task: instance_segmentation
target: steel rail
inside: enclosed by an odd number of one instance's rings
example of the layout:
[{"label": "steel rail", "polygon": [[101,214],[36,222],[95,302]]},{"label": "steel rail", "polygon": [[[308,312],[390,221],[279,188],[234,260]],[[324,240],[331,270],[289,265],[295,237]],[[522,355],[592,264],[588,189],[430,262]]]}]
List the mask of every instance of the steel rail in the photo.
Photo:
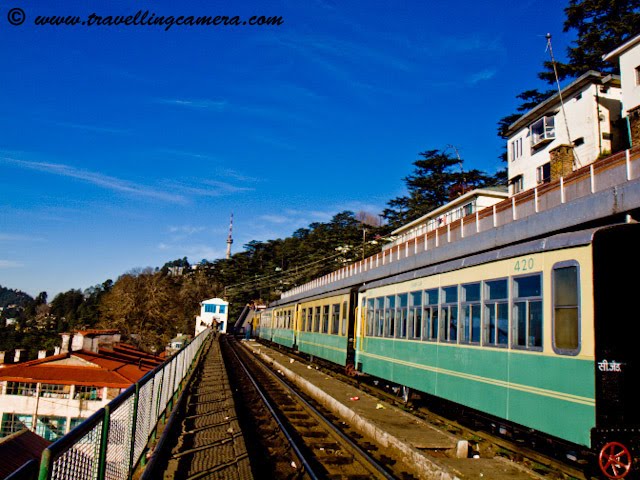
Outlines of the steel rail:
[{"label": "steel rail", "polygon": [[257,382],[252,374],[244,364],[236,352],[232,347],[231,351],[234,355],[250,381],[254,387],[272,416],[285,436],[301,462],[307,474],[314,480],[320,480],[324,476],[317,473],[297,444],[289,430],[282,420],[263,390]]},{"label": "steel rail", "polygon": [[[383,477],[388,480],[394,480],[397,478],[388,473],[386,469],[374,458],[338,428],[323,414],[303,397],[284,380],[277,375],[260,359],[256,359],[274,379],[276,379],[285,390],[292,395],[309,410],[326,426],[330,428],[342,441],[346,443],[348,447],[361,457]],[[231,349],[238,360],[239,358],[235,349]],[[247,371],[246,366],[241,362],[243,370]],[[264,397],[258,386],[259,394]],[[255,385],[252,375],[250,378]],[[276,418],[280,424],[280,420]]]}]

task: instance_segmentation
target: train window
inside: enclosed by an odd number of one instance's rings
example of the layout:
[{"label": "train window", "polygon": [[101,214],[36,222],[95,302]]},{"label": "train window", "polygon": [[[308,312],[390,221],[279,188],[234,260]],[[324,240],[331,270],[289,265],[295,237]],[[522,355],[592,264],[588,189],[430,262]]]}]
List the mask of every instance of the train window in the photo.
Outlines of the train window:
[{"label": "train window", "polygon": [[396,330],[396,338],[407,338],[407,320],[408,298],[408,294],[405,293],[397,295]]},{"label": "train window", "polygon": [[431,289],[424,292],[423,326],[424,330],[423,339],[434,341],[437,341],[438,337],[439,324],[438,321],[439,317],[438,306],[439,300],[438,289]]},{"label": "train window", "polygon": [[441,325],[441,341],[456,342],[458,337],[458,286],[450,286],[441,289],[442,293],[441,316],[442,320]]},{"label": "train window", "polygon": [[416,292],[410,292],[409,297],[408,326],[408,337],[414,339],[420,339],[422,330],[422,291],[418,291]]},{"label": "train window", "polygon": [[519,277],[514,278],[513,285],[513,304],[514,334],[513,343],[515,347],[527,348],[538,350],[542,350],[542,277],[539,273],[531,276]]},{"label": "train window", "polygon": [[508,346],[508,283],[507,279],[485,281],[484,322],[484,344],[492,346]]},{"label": "train window", "polygon": [[313,327],[313,307],[310,307],[307,312],[307,329],[305,329],[309,332],[311,332]]},{"label": "train window", "polygon": [[380,297],[375,299],[375,315],[374,319],[375,325],[375,330],[374,335],[380,337],[384,336],[384,297]]},{"label": "train window", "polygon": [[302,331],[306,331],[306,308],[302,308],[301,313],[301,321],[300,330]]},{"label": "train window", "polygon": [[374,336],[374,327],[375,323],[374,320],[374,299],[367,299],[366,323],[366,336]]},{"label": "train window", "polygon": [[332,306],[331,323],[331,334],[335,334],[335,335],[339,334],[340,328],[340,304],[335,304]]},{"label": "train window", "polygon": [[481,322],[480,283],[462,285],[462,329],[461,342],[468,343],[479,343],[481,330],[480,323]]},{"label": "train window", "polygon": [[388,296],[385,298],[384,327],[384,337],[393,337],[395,328],[395,296]]},{"label": "train window", "polygon": [[565,262],[554,266],[552,279],[553,291],[553,345],[556,352],[562,354],[576,355],[579,351],[580,347],[579,339],[580,331],[579,271],[578,266],[575,262]]},{"label": "train window", "polygon": [[324,305],[323,309],[322,320],[322,328],[321,333],[329,333],[329,318],[330,306],[328,305]]},{"label": "train window", "polygon": [[321,307],[316,305],[315,309],[313,327],[313,331],[315,332],[319,332],[320,330],[320,321]]},{"label": "train window", "polygon": [[348,305],[346,301],[344,301],[342,305],[342,335],[345,336],[347,335],[347,327],[348,313],[347,315],[348,309]]}]

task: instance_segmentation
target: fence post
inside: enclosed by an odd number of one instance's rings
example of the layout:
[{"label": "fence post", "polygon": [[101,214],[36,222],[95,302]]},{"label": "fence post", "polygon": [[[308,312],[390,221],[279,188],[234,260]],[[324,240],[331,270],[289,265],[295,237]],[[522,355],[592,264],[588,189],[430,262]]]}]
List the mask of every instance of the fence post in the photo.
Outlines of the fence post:
[{"label": "fence post", "polygon": [[106,473],[106,460],[107,454],[108,442],[110,423],[110,406],[108,403],[104,408],[103,422],[101,435],[100,442],[98,468],[98,473],[97,480],[104,480]]},{"label": "fence post", "polygon": [[49,480],[50,478],[52,464],[53,460],[51,455],[51,451],[48,449],[44,449],[41,460],[39,473],[38,480]]},{"label": "fence post", "polygon": [[131,479],[133,474],[133,465],[135,453],[135,444],[137,424],[137,416],[139,396],[140,387],[139,382],[136,382],[135,385],[134,402],[132,412],[132,421],[131,436],[128,474],[128,478]]}]

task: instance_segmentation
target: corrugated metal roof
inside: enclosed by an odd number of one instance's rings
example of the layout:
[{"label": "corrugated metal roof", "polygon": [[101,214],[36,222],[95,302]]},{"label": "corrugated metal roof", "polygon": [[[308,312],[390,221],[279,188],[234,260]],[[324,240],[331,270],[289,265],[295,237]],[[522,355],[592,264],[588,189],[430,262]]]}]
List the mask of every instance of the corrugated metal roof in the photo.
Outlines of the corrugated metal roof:
[{"label": "corrugated metal roof", "polygon": [[31,460],[39,460],[44,449],[49,446],[51,442],[26,429],[22,430],[7,437],[0,439],[0,471],[0,479],[4,479],[27,462]]},{"label": "corrugated metal roof", "polygon": [[148,372],[163,362],[161,358],[153,356],[129,346],[119,346],[112,349],[100,349],[98,353],[85,350],[74,351],[69,354],[62,354],[8,366],[0,370],[0,380],[7,381],[36,382],[62,384],[101,386],[116,388],[125,388],[140,379]]}]

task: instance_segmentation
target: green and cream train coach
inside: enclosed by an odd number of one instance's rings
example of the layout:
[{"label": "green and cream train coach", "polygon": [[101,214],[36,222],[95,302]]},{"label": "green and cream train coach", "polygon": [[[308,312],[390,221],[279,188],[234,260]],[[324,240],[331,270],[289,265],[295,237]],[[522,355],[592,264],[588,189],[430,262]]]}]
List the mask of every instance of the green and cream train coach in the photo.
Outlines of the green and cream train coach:
[{"label": "green and cream train coach", "polygon": [[620,478],[631,466],[631,451],[637,442],[640,420],[632,390],[638,379],[640,319],[636,318],[634,303],[637,293],[632,276],[639,271],[640,225],[623,225],[564,234],[479,254],[372,282],[359,290],[355,362],[359,371],[460,404],[522,426],[577,444],[594,448],[600,452],[601,467],[610,478]]}]

